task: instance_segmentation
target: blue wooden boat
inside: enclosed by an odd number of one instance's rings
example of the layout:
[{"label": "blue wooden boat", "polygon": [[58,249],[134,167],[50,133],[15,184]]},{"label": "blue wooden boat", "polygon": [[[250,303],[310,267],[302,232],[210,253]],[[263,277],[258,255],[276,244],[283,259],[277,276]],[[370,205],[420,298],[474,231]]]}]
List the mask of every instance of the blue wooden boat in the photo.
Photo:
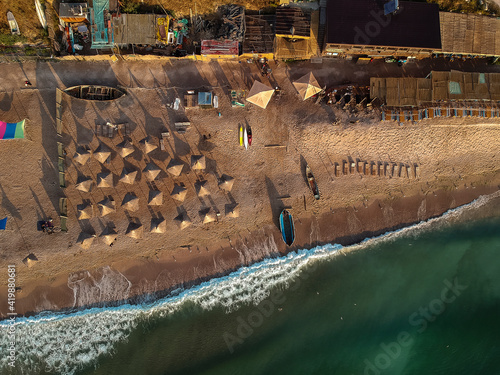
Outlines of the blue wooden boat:
[{"label": "blue wooden boat", "polygon": [[290,212],[285,209],[281,212],[280,217],[280,228],[283,240],[289,247],[293,244],[295,237],[295,230],[292,216]]}]

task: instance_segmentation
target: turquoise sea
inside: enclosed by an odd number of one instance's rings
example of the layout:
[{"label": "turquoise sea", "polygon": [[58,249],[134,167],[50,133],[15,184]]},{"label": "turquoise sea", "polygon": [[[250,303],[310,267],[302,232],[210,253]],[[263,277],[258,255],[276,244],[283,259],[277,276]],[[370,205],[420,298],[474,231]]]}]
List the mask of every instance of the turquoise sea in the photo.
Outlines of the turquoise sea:
[{"label": "turquoise sea", "polygon": [[[149,305],[87,310],[69,315],[48,314],[18,321],[16,327],[18,351],[15,368],[9,368],[4,355],[0,360],[0,374],[77,374],[81,375],[192,374],[364,374],[368,375],[403,374],[500,374],[500,195],[496,194],[450,212],[438,218],[347,248],[329,245],[262,262],[242,269],[235,273]],[[0,338],[0,351],[6,352],[6,337],[3,328]]]}]

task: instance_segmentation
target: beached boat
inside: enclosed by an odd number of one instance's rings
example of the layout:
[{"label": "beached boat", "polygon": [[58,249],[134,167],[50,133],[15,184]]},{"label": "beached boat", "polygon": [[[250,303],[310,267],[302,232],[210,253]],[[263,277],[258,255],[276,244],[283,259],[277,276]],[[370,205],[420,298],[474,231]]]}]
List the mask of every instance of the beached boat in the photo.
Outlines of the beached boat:
[{"label": "beached boat", "polygon": [[315,179],[311,169],[307,164],[306,167],[306,175],[308,182],[309,186],[311,189],[316,200],[320,199],[319,190]]},{"label": "beached boat", "polygon": [[248,149],[249,144],[248,139],[247,127],[246,129],[245,127],[244,132],[244,143],[245,149]]},{"label": "beached boat", "polygon": [[283,240],[289,247],[293,244],[295,237],[295,230],[292,216],[290,212],[285,209],[281,212],[280,217],[280,228]]},{"label": "beached boat", "polygon": [[247,131],[248,141],[248,145],[251,146],[252,142],[252,131],[250,125],[247,125]]},{"label": "beached boat", "polygon": [[243,146],[243,136],[244,138],[243,130],[243,126],[241,125],[239,125],[239,142],[240,146]]},{"label": "beached boat", "polygon": [[40,0],[35,0],[35,6],[38,17],[41,24],[44,29],[48,28],[47,27],[47,23],[44,10],[40,2]]},{"label": "beached boat", "polygon": [[7,18],[11,32],[14,35],[20,35],[20,33],[18,25],[12,12],[8,11],[10,12],[7,12]]}]

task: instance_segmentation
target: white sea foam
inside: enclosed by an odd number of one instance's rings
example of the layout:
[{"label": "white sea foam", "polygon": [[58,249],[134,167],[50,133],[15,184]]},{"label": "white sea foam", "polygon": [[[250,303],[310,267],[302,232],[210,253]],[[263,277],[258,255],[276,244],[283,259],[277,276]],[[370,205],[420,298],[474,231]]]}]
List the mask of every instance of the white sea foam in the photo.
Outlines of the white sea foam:
[{"label": "white sea foam", "polygon": [[[130,333],[138,324],[152,317],[161,317],[175,312],[188,301],[208,310],[217,307],[222,307],[229,311],[235,310],[244,304],[257,304],[269,295],[271,289],[278,286],[285,287],[314,261],[331,258],[342,252],[361,249],[381,241],[390,241],[402,236],[433,228],[441,223],[452,221],[468,210],[477,208],[487,204],[490,198],[500,196],[500,192],[489,196],[482,197],[467,205],[449,211],[440,217],[376,237],[366,240],[359,244],[347,247],[329,244],[308,250],[301,250],[282,257],[267,259],[247,267],[243,267],[227,276],[211,280],[171,297],[164,298],[153,303],[138,305],[125,305],[108,308],[94,308],[69,314],[55,313],[45,313],[32,317],[18,319],[16,323],[17,349],[17,367],[25,374],[34,374],[44,371],[66,374],[71,374],[96,362],[99,355],[112,353],[113,348],[116,343],[127,338]],[[6,354],[9,340],[6,334],[7,321],[0,322],[0,351]],[[271,239],[260,245],[269,247],[260,251],[271,254],[275,252],[277,246]],[[8,360],[5,355],[0,360],[0,372],[8,367]]]}]

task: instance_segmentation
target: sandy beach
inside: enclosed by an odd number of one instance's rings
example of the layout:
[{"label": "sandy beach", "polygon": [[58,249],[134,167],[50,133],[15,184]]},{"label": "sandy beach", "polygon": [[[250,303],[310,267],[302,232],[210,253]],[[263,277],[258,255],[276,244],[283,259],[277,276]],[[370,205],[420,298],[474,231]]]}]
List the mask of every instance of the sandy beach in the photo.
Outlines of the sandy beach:
[{"label": "sandy beach", "polygon": [[[33,78],[34,88],[27,90],[16,89],[11,82],[0,80],[5,90],[0,93],[1,120],[11,122],[27,118],[26,140],[0,141],[0,156],[5,162],[0,165],[1,204],[0,217],[8,217],[8,230],[0,232],[0,270],[16,264],[18,290],[16,304],[17,314],[33,314],[41,311],[98,305],[104,302],[153,300],[176,288],[189,286],[268,257],[331,242],[347,245],[436,216],[498,190],[500,185],[500,124],[499,120],[470,118],[425,120],[415,124],[382,122],[376,110],[353,113],[326,105],[301,101],[291,82],[312,68],[311,64],[274,66],[274,79],[286,94],[273,99],[266,110],[247,104],[245,108],[231,108],[229,93],[230,88],[248,89],[259,76],[255,66],[237,63],[182,63],[177,66],[129,65],[121,61],[119,66],[108,66],[104,81],[111,86],[121,85],[127,88],[127,95],[112,102],[90,102],[64,96],[62,118],[65,129],[62,139],[58,139],[55,127],[55,87],[39,84],[45,81],[62,89],[79,83],[94,83],[94,76],[67,79],[65,63],[41,67],[25,66],[27,73],[40,74],[40,83]],[[124,140],[120,135],[105,140],[95,134],[95,125],[108,122],[132,124],[133,153],[125,159],[116,153],[116,145]],[[169,106],[188,89],[212,90],[219,98],[220,109],[174,109]],[[59,197],[68,197],[68,232],[48,235],[37,230],[36,221],[51,217],[58,226]],[[109,195],[116,201],[117,211],[103,217],[98,215],[86,220],[77,220],[77,206],[88,200],[95,205]],[[108,165],[93,159],[81,166],[73,160],[76,147],[87,144],[94,151],[102,142],[113,151]],[[277,225],[279,213],[286,207],[294,214],[297,239],[290,249],[282,242]],[[114,175],[115,187],[102,189],[95,186],[87,193],[74,188],[80,176],[89,176],[94,181],[104,167]],[[164,150],[157,149],[146,155],[142,151],[139,141],[149,135],[157,138],[165,127],[172,133]],[[57,141],[62,141],[66,150],[67,188],[60,190],[57,178]],[[343,81],[333,66],[319,66],[317,75],[322,84],[331,85]],[[303,166],[308,162],[318,182],[321,199],[315,200],[304,179]],[[237,143],[238,124],[249,124],[253,132],[253,142],[247,151]],[[130,213],[120,207],[125,195],[132,192],[139,198],[139,210]],[[140,222],[144,227],[143,239],[134,239],[124,235],[130,221]],[[356,167],[370,165],[395,165],[396,173],[366,173]],[[124,167],[139,171],[135,184],[129,185],[117,181]],[[118,232],[117,240],[111,248],[98,237],[111,224]],[[149,162],[162,169],[153,187],[142,172]],[[204,171],[191,171],[190,162],[192,155],[205,155],[208,164]],[[165,218],[167,230],[165,234],[149,233],[151,218]],[[83,249],[75,242],[82,231],[97,234],[89,249]],[[169,196],[175,184],[183,184],[187,189],[186,201],[180,203]],[[236,180],[230,193],[220,190],[216,181],[225,173]],[[217,221],[203,224],[199,211],[210,208],[221,213]],[[148,206],[148,194],[155,186],[163,195],[163,205]],[[179,177],[170,176],[166,168],[173,158],[185,164]],[[182,211],[190,217],[192,225],[181,231],[173,220]],[[173,124],[188,119],[192,127],[184,134],[175,133]],[[241,213],[237,219],[224,216],[226,206],[237,204]],[[197,197],[195,185],[199,179],[205,180],[209,195]],[[40,260],[29,268],[20,261],[31,252]],[[6,290],[0,290],[0,312],[4,317],[7,310]],[[343,174],[341,166],[355,163],[356,170]],[[53,75],[52,80],[38,72],[48,67]],[[372,73],[359,74],[358,81],[362,85]],[[0,280],[6,280],[7,271],[0,273]],[[355,71],[346,73],[356,80]],[[19,64],[10,68],[17,73]]]}]

